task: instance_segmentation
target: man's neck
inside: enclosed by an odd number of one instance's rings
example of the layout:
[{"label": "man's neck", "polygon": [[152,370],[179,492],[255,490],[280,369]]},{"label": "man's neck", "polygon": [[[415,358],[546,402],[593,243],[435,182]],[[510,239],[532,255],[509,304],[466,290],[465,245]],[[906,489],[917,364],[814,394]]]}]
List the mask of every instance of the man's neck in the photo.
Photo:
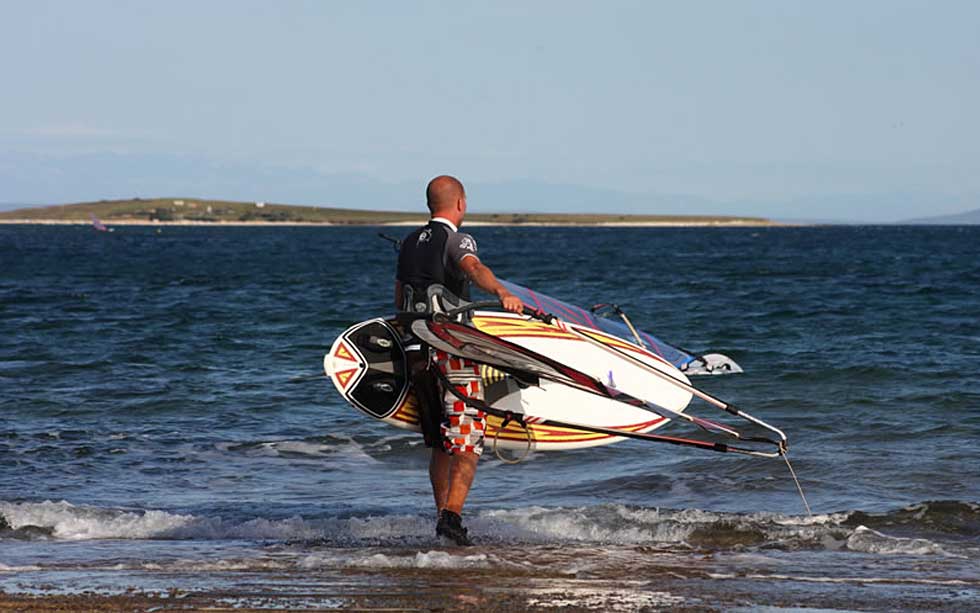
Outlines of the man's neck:
[{"label": "man's neck", "polygon": [[445,217],[439,216],[435,216],[431,218],[431,221],[441,222],[449,226],[454,232],[458,232],[458,225],[449,219]]}]

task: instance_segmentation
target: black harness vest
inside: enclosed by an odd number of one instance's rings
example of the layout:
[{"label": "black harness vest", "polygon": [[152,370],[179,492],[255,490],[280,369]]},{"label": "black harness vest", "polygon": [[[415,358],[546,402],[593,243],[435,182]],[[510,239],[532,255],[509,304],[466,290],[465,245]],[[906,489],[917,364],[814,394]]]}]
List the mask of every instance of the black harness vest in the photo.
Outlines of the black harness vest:
[{"label": "black harness vest", "polygon": [[402,284],[403,288],[401,309],[408,311],[417,311],[417,304],[425,304],[427,309],[427,291],[430,286],[437,284],[443,286],[454,295],[465,300],[469,300],[469,280],[455,262],[451,261],[448,252],[448,240],[457,233],[439,221],[429,221],[426,225],[416,230],[402,241],[398,262],[397,278]]}]

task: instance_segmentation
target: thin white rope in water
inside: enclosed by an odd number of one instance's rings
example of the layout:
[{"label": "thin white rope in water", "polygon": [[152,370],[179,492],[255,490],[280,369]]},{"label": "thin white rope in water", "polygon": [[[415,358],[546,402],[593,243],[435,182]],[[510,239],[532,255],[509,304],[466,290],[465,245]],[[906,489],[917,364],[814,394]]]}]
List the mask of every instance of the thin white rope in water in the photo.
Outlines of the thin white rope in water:
[{"label": "thin white rope in water", "polygon": [[795,483],[807,512],[808,517],[812,517],[812,513],[799,481],[791,464],[786,453],[783,453],[782,456],[786,464]]}]

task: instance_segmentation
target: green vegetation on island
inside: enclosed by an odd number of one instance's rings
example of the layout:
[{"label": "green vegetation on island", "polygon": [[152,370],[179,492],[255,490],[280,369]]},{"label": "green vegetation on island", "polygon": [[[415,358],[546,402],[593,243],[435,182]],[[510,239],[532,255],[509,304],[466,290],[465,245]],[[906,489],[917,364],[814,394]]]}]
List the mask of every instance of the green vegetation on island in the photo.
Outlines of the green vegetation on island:
[{"label": "green vegetation on island", "polygon": [[[73,204],[37,207],[0,212],[0,222],[7,220],[68,221],[89,221],[93,216],[107,223],[115,222],[266,223],[312,223],[362,225],[423,222],[428,217],[426,213],[346,209],[340,208],[185,198],[159,198],[149,199],[135,198],[126,200],[108,200]],[[589,225],[587,224],[740,224],[763,225],[772,223],[763,218],[747,217],[570,213],[469,213],[466,220],[472,223]]]}]

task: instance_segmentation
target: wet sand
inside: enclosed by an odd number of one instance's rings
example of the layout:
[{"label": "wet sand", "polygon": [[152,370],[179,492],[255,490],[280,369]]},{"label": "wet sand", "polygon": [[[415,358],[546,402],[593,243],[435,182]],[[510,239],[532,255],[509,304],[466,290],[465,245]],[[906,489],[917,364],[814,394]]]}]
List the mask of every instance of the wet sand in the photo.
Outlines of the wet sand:
[{"label": "wet sand", "polygon": [[[284,596],[272,592],[263,594],[178,593],[174,595],[162,595],[137,593],[122,595],[79,594],[75,595],[13,595],[0,593],[0,611],[27,611],[39,613],[57,613],[73,611],[128,612],[234,611],[240,613],[263,611],[321,611],[408,612],[479,611],[486,613],[549,612],[591,612],[601,610],[587,604],[578,605],[569,599],[561,599],[553,604],[538,606],[530,605],[527,598],[507,594],[477,593],[463,593],[452,596],[443,594],[401,593],[349,596],[342,599],[309,595]],[[648,603],[635,608],[613,610],[647,611],[662,610],[692,612],[721,611],[718,607],[657,604]]]},{"label": "wet sand", "polygon": [[[678,611],[682,612],[753,611],[763,609],[769,613],[805,609],[829,611],[871,611],[902,610],[961,611],[969,608],[976,585],[972,581],[936,583],[921,577],[878,579],[871,577],[838,578],[828,582],[801,573],[792,577],[778,574],[756,575],[749,569],[720,574],[707,568],[683,568],[675,558],[672,563],[645,565],[634,574],[617,571],[586,578],[555,573],[542,566],[539,573],[526,569],[520,572],[465,568],[427,568],[372,570],[350,569],[341,572],[305,571],[202,573],[173,575],[163,584],[191,586],[209,583],[219,576],[226,587],[180,589],[172,586],[161,591],[145,591],[125,586],[127,579],[119,576],[118,593],[108,594],[81,584],[71,593],[51,583],[22,584],[27,593],[0,593],[0,611],[60,612],[65,611],[442,611],[478,611],[482,613]],[[699,557],[713,567],[711,554],[686,558],[693,563]]]},{"label": "wet sand", "polygon": [[779,597],[761,599],[750,594],[734,592],[716,602],[709,596],[700,604],[676,602],[653,594],[648,598],[627,597],[621,600],[606,598],[605,603],[570,592],[565,594],[551,593],[546,603],[526,596],[485,590],[464,590],[458,594],[412,592],[347,595],[339,598],[324,594],[280,594],[275,591],[244,593],[197,593],[104,595],[88,593],[72,595],[24,595],[0,593],[0,611],[19,611],[35,613],[57,613],[83,611],[106,612],[133,612],[234,611],[240,613],[263,611],[435,612],[458,611],[479,611],[483,613],[555,613],[595,613],[599,611],[668,611],[682,613],[737,611],[744,612],[764,610],[768,613],[795,612],[802,610],[825,611],[962,611],[963,604],[906,597],[899,593],[882,600],[849,598],[844,592],[838,595],[828,594],[823,598],[803,597],[797,592],[789,590]]}]

